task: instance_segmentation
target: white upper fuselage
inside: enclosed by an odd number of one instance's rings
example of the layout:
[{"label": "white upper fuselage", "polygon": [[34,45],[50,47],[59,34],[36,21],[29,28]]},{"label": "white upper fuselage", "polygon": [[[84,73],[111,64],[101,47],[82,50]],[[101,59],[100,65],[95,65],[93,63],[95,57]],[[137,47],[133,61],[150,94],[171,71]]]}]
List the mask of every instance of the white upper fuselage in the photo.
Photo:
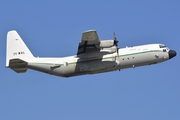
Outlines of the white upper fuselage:
[{"label": "white upper fuselage", "polygon": [[[77,56],[73,56],[61,58],[37,58],[33,59],[28,62],[28,68],[41,71],[52,74],[65,77],[80,75],[85,74],[90,74],[104,72],[111,71],[128,68],[132,67],[133,68],[138,66],[154,64],[157,63],[162,62],[169,59],[169,50],[170,49],[165,46],[161,44],[149,44],[147,45],[128,47],[119,49],[119,54],[118,56],[116,52],[114,53],[101,56],[87,59],[82,59]],[[160,46],[164,46],[164,47],[160,48]]]}]

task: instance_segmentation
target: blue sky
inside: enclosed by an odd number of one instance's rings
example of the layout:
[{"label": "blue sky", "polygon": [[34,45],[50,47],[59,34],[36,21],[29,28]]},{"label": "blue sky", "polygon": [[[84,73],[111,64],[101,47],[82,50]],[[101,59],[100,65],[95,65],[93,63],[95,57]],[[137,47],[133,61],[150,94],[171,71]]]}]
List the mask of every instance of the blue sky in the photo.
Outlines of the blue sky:
[{"label": "blue sky", "polygon": [[77,54],[78,43],[81,39],[82,32],[91,29],[96,29],[101,39],[113,39],[113,32],[116,32],[120,47],[131,46],[152,43],[163,43],[178,53],[180,52],[179,42],[180,36],[180,0],[135,0],[103,0],[98,1],[92,0],[80,0],[76,1],[70,0],[63,1],[55,0],[48,1],[42,0],[20,1],[6,0],[1,0],[0,9],[0,61],[0,116],[0,120],[61,120],[95,120],[99,119],[104,120],[133,120],[131,119],[140,120],[180,120],[180,80],[179,55],[168,61],[156,65],[141,67],[133,69],[124,69],[126,70],[93,75],[88,75],[69,78],[63,78],[42,73],[30,70],[23,74],[18,74],[11,70],[5,67],[6,35],[9,30],[17,30],[31,51],[35,56],[48,57],[61,57]]}]

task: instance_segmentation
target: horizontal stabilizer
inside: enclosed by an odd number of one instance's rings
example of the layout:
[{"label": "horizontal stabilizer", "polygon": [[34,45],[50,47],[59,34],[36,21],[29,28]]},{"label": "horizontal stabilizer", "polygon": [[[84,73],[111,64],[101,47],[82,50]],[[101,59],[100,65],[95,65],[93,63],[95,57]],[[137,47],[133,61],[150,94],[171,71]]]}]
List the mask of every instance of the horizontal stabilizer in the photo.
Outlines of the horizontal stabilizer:
[{"label": "horizontal stabilizer", "polygon": [[27,62],[24,61],[20,59],[11,59],[9,62],[9,67],[13,70],[18,73],[26,72],[28,68],[27,67]]}]

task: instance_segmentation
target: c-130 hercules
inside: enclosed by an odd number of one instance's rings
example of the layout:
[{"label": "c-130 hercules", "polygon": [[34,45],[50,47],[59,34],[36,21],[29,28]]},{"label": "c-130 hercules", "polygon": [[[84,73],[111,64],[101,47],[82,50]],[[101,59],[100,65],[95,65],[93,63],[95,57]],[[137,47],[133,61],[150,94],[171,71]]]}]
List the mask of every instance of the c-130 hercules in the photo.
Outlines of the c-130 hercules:
[{"label": "c-130 hercules", "polygon": [[176,52],[173,50],[171,50],[163,44],[150,44],[138,46],[122,48],[118,48],[118,42],[114,34],[114,40],[105,40],[101,41],[98,36],[97,32],[94,30],[89,30],[82,33],[82,38],[79,44],[78,48],[77,55],[60,58],[48,58],[34,57],[33,55],[15,30],[7,32],[6,60],[6,67],[10,68],[16,72],[21,73],[26,72],[28,68],[34,70],[35,70],[53,75],[64,77],[68,77],[81,75],[90,74],[100,73],[118,70],[129,68],[133,68],[141,66],[154,64],[162,62],[170,59],[176,56]]}]

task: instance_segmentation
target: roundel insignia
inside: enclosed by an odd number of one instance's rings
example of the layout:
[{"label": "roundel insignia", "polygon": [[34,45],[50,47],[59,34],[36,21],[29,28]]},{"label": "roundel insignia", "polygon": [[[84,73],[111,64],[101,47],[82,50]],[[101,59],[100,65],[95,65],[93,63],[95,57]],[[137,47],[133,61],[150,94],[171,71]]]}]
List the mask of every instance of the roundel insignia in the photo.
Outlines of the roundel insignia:
[{"label": "roundel insignia", "polygon": [[66,62],[65,61],[64,66],[68,66],[68,62]]}]

